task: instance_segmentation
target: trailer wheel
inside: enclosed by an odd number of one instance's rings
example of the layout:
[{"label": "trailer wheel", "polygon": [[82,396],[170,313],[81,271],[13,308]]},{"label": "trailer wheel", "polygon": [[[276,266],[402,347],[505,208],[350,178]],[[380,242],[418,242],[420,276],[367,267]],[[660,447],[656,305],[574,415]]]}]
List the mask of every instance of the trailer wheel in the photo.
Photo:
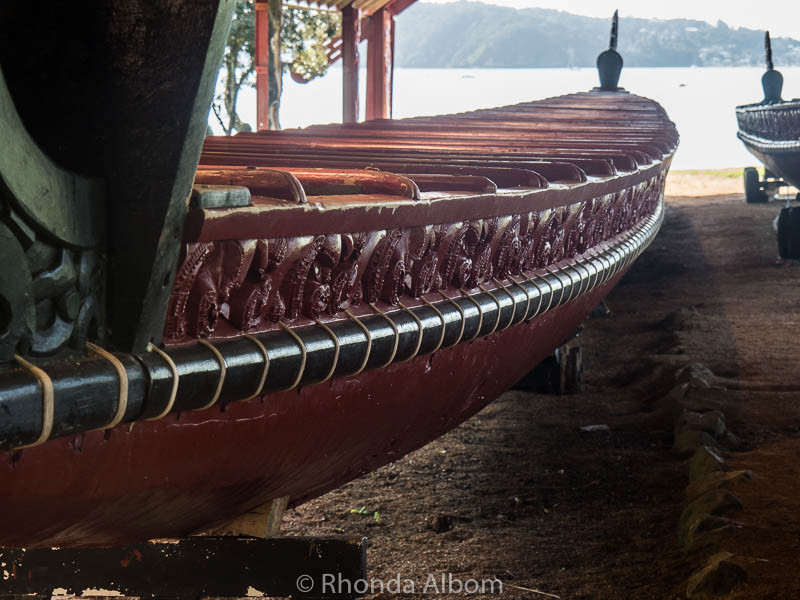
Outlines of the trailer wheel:
[{"label": "trailer wheel", "polygon": [[761,190],[757,169],[750,167],[744,169],[744,186],[746,201],[748,203],[765,203],[768,199],[767,194]]},{"label": "trailer wheel", "polygon": [[780,257],[787,259],[800,259],[800,207],[788,207],[781,210],[778,218],[777,231],[778,248]]}]

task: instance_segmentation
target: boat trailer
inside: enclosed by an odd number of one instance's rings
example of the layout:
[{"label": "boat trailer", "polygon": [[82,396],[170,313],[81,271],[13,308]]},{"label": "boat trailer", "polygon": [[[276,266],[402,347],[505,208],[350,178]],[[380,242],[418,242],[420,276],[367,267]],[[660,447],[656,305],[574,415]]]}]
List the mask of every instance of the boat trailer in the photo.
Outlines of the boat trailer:
[{"label": "boat trailer", "polygon": [[[782,100],[783,75],[774,69],[770,37],[767,30],[765,38],[766,72],[762,75],[763,100],[755,104],[737,106],[738,136],[748,150],[765,165],[765,174],[762,179],[755,168],[749,167],[744,169],[744,181],[746,203],[765,203],[775,198],[780,187],[791,185],[800,186],[800,124],[800,100]],[[791,198],[787,198],[786,204],[774,221],[780,258],[787,259],[800,259],[800,207],[791,207]],[[800,192],[795,199],[800,202]]]}]

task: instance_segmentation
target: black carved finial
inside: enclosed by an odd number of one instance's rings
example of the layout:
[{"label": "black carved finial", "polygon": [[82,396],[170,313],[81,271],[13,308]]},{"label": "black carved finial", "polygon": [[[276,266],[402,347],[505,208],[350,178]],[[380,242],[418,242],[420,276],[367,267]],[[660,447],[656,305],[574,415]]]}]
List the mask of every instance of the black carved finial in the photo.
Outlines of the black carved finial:
[{"label": "black carved finial", "polygon": [[766,66],[767,70],[770,71],[774,70],[774,66],[772,58],[772,54],[771,41],[769,31],[765,31],[765,44]]},{"label": "black carved finial", "polygon": [[762,77],[762,86],[764,94],[764,98],[763,103],[774,103],[782,101],[781,94],[782,94],[783,78],[781,73],[774,69],[770,36],[768,30],[765,33],[765,45],[766,71]]},{"label": "black carved finial", "polygon": [[609,48],[615,51],[617,47],[618,27],[618,10],[615,10],[612,20],[612,25],[610,37]]},{"label": "black carved finial", "polygon": [[609,49],[603,52],[598,56],[597,65],[600,81],[600,89],[606,91],[615,91],[619,89],[618,84],[623,64],[623,59],[616,49],[618,36],[618,11],[615,11],[612,21]]}]

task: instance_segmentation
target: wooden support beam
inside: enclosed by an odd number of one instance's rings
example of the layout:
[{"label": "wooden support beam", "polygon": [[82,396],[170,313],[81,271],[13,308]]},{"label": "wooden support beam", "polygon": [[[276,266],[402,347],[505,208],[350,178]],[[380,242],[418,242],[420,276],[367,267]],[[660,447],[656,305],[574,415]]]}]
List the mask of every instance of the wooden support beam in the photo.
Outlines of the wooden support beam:
[{"label": "wooden support beam", "polygon": [[410,6],[416,2],[416,0],[395,0],[385,7],[385,8],[390,10],[395,16],[399,14],[405,10]]},{"label": "wooden support beam", "polygon": [[269,50],[268,65],[269,87],[269,130],[280,130],[279,111],[282,92],[281,33],[283,17],[283,11],[282,0],[268,0],[269,12]]},{"label": "wooden support beam", "polygon": [[396,24],[395,13],[392,13],[391,26],[391,44],[390,48],[391,54],[391,64],[389,94],[389,118],[393,118],[393,80],[395,65],[395,45],[396,37],[395,32]]},{"label": "wooden support beam", "polygon": [[392,106],[393,48],[394,17],[391,11],[386,9],[381,9],[372,15],[370,21],[368,43],[366,104],[366,120],[391,118]]},{"label": "wooden support beam", "polygon": [[255,60],[256,80],[257,110],[256,129],[260,131],[269,129],[269,75],[268,71],[269,53],[269,15],[268,10],[269,6],[267,1],[256,0],[255,5]]},{"label": "wooden support beam", "polygon": [[359,81],[359,65],[358,44],[360,40],[360,11],[351,4],[342,9],[342,50],[343,72],[343,123],[356,123],[359,119],[359,101],[358,97]]},{"label": "wooden support beam", "polygon": [[272,538],[280,535],[281,521],[288,505],[289,496],[275,499],[237,518],[225,529],[237,535],[245,535],[263,538]]},{"label": "wooden support beam", "polygon": [[[143,598],[179,598],[185,600],[198,600],[209,597],[243,598],[255,596],[350,600],[358,596],[358,581],[366,580],[366,538],[277,538],[267,539],[227,537],[196,536],[177,540],[149,541],[130,545],[95,548],[53,548],[25,549],[0,547],[2,559],[0,598],[50,598],[55,587],[64,588],[69,597],[81,596],[86,589],[109,590],[108,596],[131,596]],[[335,585],[323,586],[336,574]]]}]

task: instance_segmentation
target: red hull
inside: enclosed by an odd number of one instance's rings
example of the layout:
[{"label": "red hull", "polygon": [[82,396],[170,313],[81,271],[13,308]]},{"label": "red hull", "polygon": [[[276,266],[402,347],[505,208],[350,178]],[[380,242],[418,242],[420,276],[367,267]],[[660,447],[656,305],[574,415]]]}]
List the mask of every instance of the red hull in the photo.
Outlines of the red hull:
[{"label": "red hull", "polygon": [[150,344],[145,352],[99,354],[100,346],[82,347],[80,356],[38,361],[38,372],[25,362],[4,372],[0,447],[10,449],[0,469],[0,546],[78,546],[120,544],[156,537],[177,537],[224,523],[273,499],[288,497],[293,505],[312,498],[420,447],[475,414],[566,340],[655,235],[661,220],[664,181],[678,135],[657,103],[623,93],[591,92],[499,109],[428,119],[312,129],[206,141],[205,162],[234,168],[199,170],[164,325],[165,352]]},{"label": "red hull", "polygon": [[[70,10],[49,20],[52,35],[28,70],[6,50],[10,85],[0,71],[0,125],[11,151],[0,150],[0,432],[0,546],[92,546],[178,536],[222,524],[274,498],[300,503],[414,450],[473,415],[567,339],[654,236],[660,226],[664,182],[679,136],[661,106],[616,88],[621,59],[612,48],[599,59],[602,87],[590,92],[459,114],[243,134],[201,142],[232,3],[180,1],[142,7],[121,1],[87,19]],[[65,82],[53,49],[90,37],[99,42],[85,58],[92,76],[85,99],[72,93],[49,126],[26,130],[43,94],[28,73],[43,72],[42,81]],[[85,112],[80,131],[65,126]]]},{"label": "red hull", "polygon": [[138,423],[129,431],[127,424],[115,429],[107,440],[101,431],[53,440],[44,446],[23,451],[16,463],[8,456],[0,470],[0,546],[98,545],[113,544],[153,537],[180,536],[232,518],[275,497],[290,496],[294,504],[320,494],[419,447],[473,415],[509,387],[576,330],[579,324],[618,280],[618,276],[576,300],[524,324],[405,363],[287,392],[199,412],[180,413],[159,421]]}]

